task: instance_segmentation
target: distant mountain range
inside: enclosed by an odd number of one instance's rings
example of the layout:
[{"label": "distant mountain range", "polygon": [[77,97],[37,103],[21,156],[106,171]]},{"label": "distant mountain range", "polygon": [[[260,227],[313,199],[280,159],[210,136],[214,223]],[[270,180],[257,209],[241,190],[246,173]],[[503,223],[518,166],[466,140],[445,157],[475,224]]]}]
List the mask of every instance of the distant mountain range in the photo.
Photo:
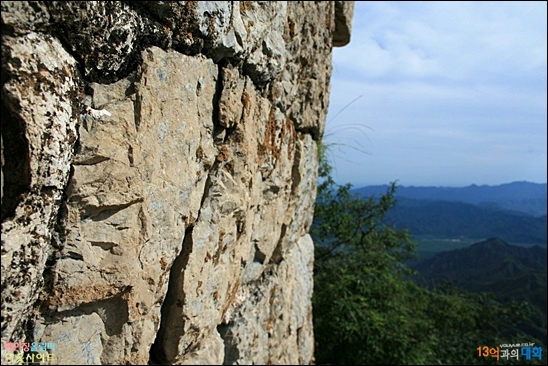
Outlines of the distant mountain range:
[{"label": "distant mountain range", "polygon": [[[410,187],[398,186],[395,195],[398,204],[387,212],[386,221],[400,228],[405,228],[414,236],[425,238],[436,238],[435,247],[430,247],[421,255],[424,259],[409,261],[408,265],[419,272],[416,281],[421,284],[436,285],[449,281],[461,289],[472,292],[492,292],[501,300],[529,301],[533,309],[533,317],[517,327],[511,326],[507,330],[518,329],[547,344],[547,225],[547,183],[514,182],[497,186],[475,185],[460,188],[446,187]],[[460,249],[446,250],[444,242],[455,238],[465,238],[469,239],[491,238]],[[351,191],[365,198],[385,194],[389,189],[388,185],[357,188]],[[513,246],[509,242],[526,246]]]},{"label": "distant mountain range", "polygon": [[[387,213],[386,221],[400,228],[405,228],[414,236],[432,236],[440,238],[465,238],[478,240],[491,237],[498,237],[515,244],[538,244],[546,247],[547,237],[547,185],[527,182],[515,182],[496,186],[480,186],[474,185],[460,188],[448,187],[398,187],[394,195],[398,204]],[[385,194],[388,190],[389,185],[361,187],[352,191],[364,198]]]},{"label": "distant mountain range", "polygon": [[523,325],[523,330],[547,344],[547,250],[538,246],[525,248],[511,245],[498,238],[491,238],[472,245],[466,248],[442,252],[411,267],[419,272],[417,282],[423,284],[441,284],[450,280],[454,285],[464,290],[472,292],[493,292],[500,300],[528,301],[533,307],[534,312],[531,320]]},{"label": "distant mountain range", "polygon": [[[398,186],[395,195],[396,198],[404,198],[420,200],[432,200],[467,203],[492,208],[504,209],[523,213],[534,216],[541,216],[547,214],[547,183],[533,183],[523,181],[494,186],[482,185],[473,185],[465,187],[430,187]],[[389,187],[388,185],[379,185],[375,186],[368,186],[355,189],[352,191],[366,197],[373,195],[377,196],[386,193]]]},{"label": "distant mountain range", "polygon": [[509,211],[483,205],[475,205],[467,203],[442,201],[409,199],[399,197],[396,205],[387,214],[386,221],[392,223],[397,227],[405,228],[414,236],[427,235],[449,238],[457,238],[462,237],[479,239],[493,237],[500,237],[509,242],[516,244],[540,244],[546,245],[547,239],[547,216],[536,217],[513,211]]}]

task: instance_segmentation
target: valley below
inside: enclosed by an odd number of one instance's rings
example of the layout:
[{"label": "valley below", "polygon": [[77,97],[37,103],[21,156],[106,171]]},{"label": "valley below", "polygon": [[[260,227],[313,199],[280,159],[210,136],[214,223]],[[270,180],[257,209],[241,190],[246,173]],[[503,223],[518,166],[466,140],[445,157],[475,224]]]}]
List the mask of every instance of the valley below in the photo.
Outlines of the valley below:
[{"label": "valley below", "polygon": [[[509,336],[508,343],[517,342],[510,335],[520,334],[531,339],[520,339],[541,344],[545,348],[547,343],[547,245],[546,185],[522,182],[493,187],[485,186],[474,186],[459,188],[427,187],[399,187],[395,195],[397,202],[385,218],[385,222],[393,227],[407,229],[417,246],[417,258],[408,260],[404,263],[417,272],[414,281],[423,286],[431,288],[450,285],[468,293],[489,293],[510,308],[511,302],[527,303],[530,308],[530,316],[517,325],[509,325],[506,331]],[[380,195],[385,192],[382,186],[371,186],[353,190],[363,197]]]}]

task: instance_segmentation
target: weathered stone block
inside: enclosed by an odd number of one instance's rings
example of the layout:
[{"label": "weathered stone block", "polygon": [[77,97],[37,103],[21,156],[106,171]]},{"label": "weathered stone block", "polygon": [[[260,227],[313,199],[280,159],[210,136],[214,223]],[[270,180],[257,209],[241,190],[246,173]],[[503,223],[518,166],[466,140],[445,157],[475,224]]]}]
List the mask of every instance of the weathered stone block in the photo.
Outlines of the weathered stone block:
[{"label": "weathered stone block", "polygon": [[[336,2],[2,2],[2,342],[56,342],[58,362],[67,364],[228,363],[313,363],[312,291],[313,245],[308,232],[312,221],[317,174],[316,140],[322,136],[328,104],[332,46],[340,29]],[[350,24],[351,10],[344,4],[346,24]]]}]

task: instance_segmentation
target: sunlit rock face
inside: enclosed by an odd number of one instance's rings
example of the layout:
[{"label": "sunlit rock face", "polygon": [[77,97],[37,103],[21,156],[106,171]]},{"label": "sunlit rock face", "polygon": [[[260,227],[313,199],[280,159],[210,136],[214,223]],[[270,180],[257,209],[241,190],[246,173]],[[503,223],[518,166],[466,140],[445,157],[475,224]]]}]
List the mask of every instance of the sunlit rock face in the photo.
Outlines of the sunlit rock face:
[{"label": "sunlit rock face", "polygon": [[[314,350],[311,303],[314,246],[308,232],[312,221],[317,175],[316,142],[323,132],[328,105],[332,47],[349,41],[353,4],[344,2],[7,2],[2,2],[2,271],[1,342],[54,342],[58,364],[238,363],[312,363]],[[8,351],[2,346],[2,363]]]}]

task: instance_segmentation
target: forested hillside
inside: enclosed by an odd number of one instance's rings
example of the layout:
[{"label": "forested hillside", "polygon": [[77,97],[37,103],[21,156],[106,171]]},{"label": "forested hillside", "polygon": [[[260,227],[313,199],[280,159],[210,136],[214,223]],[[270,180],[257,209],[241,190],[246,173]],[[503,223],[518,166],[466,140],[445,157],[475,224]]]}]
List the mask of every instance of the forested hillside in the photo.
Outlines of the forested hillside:
[{"label": "forested hillside", "polygon": [[436,201],[426,200],[417,200],[399,197],[397,206],[387,215],[387,220],[399,227],[407,228],[412,235],[435,235],[441,237],[456,237],[479,238],[499,237],[509,242],[516,243],[524,243],[546,245],[547,237],[547,216],[535,217],[489,207],[481,206],[459,202]]},{"label": "forested hillside", "polygon": [[[495,346],[504,343],[515,343],[524,341],[540,343],[532,334],[542,335],[534,326],[543,324],[536,311],[527,302],[514,299],[503,301],[488,293],[472,293],[453,286],[430,286],[420,285],[412,279],[414,272],[404,264],[415,254],[417,247],[406,229],[392,226],[385,218],[397,207],[394,195],[397,187],[393,183],[384,194],[376,198],[363,199],[351,192],[351,185],[337,186],[330,176],[331,168],[324,158],[324,151],[320,143],[320,178],[311,233],[315,244],[313,311],[315,335],[315,356],[317,364],[493,364],[495,360],[479,357],[476,349],[481,345]],[[533,253],[534,258],[524,259],[524,263],[536,263],[538,255]],[[530,360],[531,365],[544,361]]]},{"label": "forested hillside", "polygon": [[442,252],[413,266],[419,273],[416,278],[418,284],[430,286],[437,286],[450,282],[461,290],[477,293],[482,292],[490,292],[495,294],[500,301],[527,301],[532,307],[532,317],[520,325],[518,329],[547,344],[547,249],[536,246],[527,248],[511,245],[498,238],[491,238],[475,244],[466,248]]}]

